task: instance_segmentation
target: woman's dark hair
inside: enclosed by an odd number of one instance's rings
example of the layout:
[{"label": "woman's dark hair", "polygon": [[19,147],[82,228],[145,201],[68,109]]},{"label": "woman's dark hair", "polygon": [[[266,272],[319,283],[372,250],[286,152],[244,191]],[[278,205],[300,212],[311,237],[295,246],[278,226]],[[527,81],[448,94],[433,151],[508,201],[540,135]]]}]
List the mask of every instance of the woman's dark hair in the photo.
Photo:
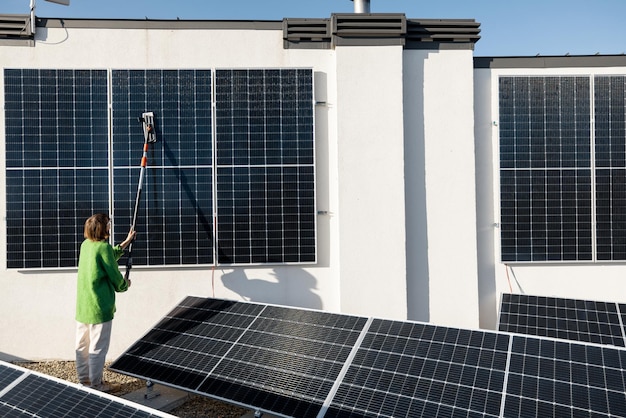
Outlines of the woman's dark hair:
[{"label": "woman's dark hair", "polygon": [[101,241],[105,240],[109,238],[108,225],[110,220],[107,214],[99,213],[93,215],[86,220],[84,227],[84,238],[94,241]]}]

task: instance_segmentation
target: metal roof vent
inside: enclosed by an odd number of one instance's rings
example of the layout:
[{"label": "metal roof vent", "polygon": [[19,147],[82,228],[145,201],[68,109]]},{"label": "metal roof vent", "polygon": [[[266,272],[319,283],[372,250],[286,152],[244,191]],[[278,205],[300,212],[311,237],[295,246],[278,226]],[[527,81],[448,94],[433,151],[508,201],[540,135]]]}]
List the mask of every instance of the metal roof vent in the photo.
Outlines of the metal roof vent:
[{"label": "metal roof vent", "polygon": [[352,0],[354,3],[354,13],[359,13],[361,14],[366,13],[370,13],[370,0]]}]

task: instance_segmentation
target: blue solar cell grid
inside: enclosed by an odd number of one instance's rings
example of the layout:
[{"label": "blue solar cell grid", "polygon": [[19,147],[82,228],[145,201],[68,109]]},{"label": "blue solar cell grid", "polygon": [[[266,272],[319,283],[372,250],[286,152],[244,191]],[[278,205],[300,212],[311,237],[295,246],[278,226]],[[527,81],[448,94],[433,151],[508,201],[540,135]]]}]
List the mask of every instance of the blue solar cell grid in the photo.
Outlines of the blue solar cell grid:
[{"label": "blue solar cell grid", "polygon": [[5,363],[0,362],[0,416],[10,418],[26,418],[39,417],[43,418],[62,417],[104,418],[117,417],[147,418],[154,417],[173,417],[168,414],[129,402],[94,390],[88,389],[54,378]]},{"label": "blue solar cell grid", "polygon": [[516,76],[499,78],[499,106],[501,233],[501,256],[503,261],[517,262],[538,261],[584,261],[593,259],[592,246],[591,143],[590,120],[591,115],[590,78],[582,76],[543,77]]},{"label": "blue solar cell grid", "polygon": [[418,416],[475,417],[542,417],[546,416],[581,417],[603,417],[626,416],[626,350],[620,347],[564,341],[551,338],[452,328],[420,323],[367,318],[261,304],[188,297],[111,366],[114,370],[168,384],[263,412],[286,417],[410,417]]},{"label": "blue solar cell grid", "polygon": [[514,336],[507,384],[504,417],[611,417],[626,416],[626,399],[624,379],[626,375],[626,351],[594,345],[585,345],[562,341]]},{"label": "blue solar cell grid", "polygon": [[0,364],[0,393],[8,386],[14,382],[17,378],[23,374],[23,371],[18,370],[14,368],[6,366],[7,365]]},{"label": "blue solar cell grid", "polygon": [[75,266],[84,220],[95,212],[108,212],[108,112],[107,71],[101,70],[4,69],[5,95],[7,217],[7,268],[47,268]]},{"label": "blue solar cell grid", "polygon": [[596,76],[594,81],[595,115],[596,197],[596,204],[597,256],[598,260],[626,260],[626,191],[626,143],[624,139],[626,135],[626,76]]},{"label": "blue solar cell grid", "polygon": [[290,416],[316,416],[342,368],[365,322],[365,318],[349,317],[333,314],[276,307],[266,307],[228,354],[199,388],[201,392],[235,400],[240,403],[257,405],[263,409]]},{"label": "blue solar cell grid", "polygon": [[214,264],[311,263],[316,261],[316,232],[312,70],[308,69],[204,70],[62,70],[10,69],[4,70],[5,100],[7,201],[7,268],[75,267],[85,219],[95,212],[112,213],[115,243],[123,240],[130,226],[137,190],[144,139],[139,117],[145,112],[155,113],[157,144],[151,144],[136,228],[140,236],[133,248],[134,265],[193,265]]},{"label": "blue solar cell grid", "polygon": [[498,329],[501,331],[541,336],[624,347],[626,346],[624,330],[617,303],[540,296],[513,294],[503,294],[502,298]]},{"label": "blue solar cell grid", "polygon": [[133,264],[152,265],[212,264],[213,260],[212,171],[211,70],[114,70],[112,74],[113,94],[113,167],[115,233],[116,243],[124,239],[131,223],[137,189],[144,139],[142,127],[137,118],[147,111],[155,113],[157,143],[150,145],[147,170],[143,185],[143,195],[136,230],[144,237],[133,244]]},{"label": "blue solar cell grid", "polygon": [[509,335],[456,329],[396,321],[374,320],[347,371],[325,417],[368,416],[395,417],[422,416],[499,416],[501,405],[509,341]]},{"label": "blue solar cell grid", "polygon": [[226,264],[287,263],[315,262],[316,257],[315,228],[316,230],[313,121],[312,71],[308,69],[284,69],[250,70],[216,70],[217,196],[219,262]]}]

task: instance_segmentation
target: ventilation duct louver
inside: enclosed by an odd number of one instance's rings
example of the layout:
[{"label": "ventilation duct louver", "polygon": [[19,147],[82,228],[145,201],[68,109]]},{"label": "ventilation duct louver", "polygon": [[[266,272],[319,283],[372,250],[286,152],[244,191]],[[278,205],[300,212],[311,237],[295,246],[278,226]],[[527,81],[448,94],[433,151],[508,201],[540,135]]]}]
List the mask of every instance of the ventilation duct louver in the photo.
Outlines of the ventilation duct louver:
[{"label": "ventilation duct louver", "polygon": [[370,44],[373,39],[377,39],[377,44],[400,45],[404,44],[404,37],[406,33],[406,19],[404,14],[375,14],[332,14],[332,32],[334,36],[335,45],[351,45]]},{"label": "ventilation duct louver", "polygon": [[33,34],[31,30],[30,16],[26,14],[23,15],[19,14],[13,15],[5,14],[0,16],[0,40],[5,39],[33,39]]},{"label": "ventilation duct louver", "polygon": [[406,44],[406,48],[422,49],[437,48],[442,44],[447,44],[452,49],[454,45],[458,48],[468,44],[473,44],[479,40],[480,24],[472,19],[460,19],[456,20],[444,19],[410,19],[407,21]]},{"label": "ventilation duct louver", "polygon": [[283,32],[284,48],[296,47],[313,49],[320,48],[326,49],[330,47],[332,36],[330,32],[330,21],[326,19],[287,18],[283,20]]}]

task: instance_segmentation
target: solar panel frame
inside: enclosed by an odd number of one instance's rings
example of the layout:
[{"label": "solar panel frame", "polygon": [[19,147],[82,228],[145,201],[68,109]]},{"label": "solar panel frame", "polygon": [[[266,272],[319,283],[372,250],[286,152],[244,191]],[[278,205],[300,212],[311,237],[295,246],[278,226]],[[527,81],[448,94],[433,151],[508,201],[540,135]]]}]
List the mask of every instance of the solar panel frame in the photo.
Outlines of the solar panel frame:
[{"label": "solar panel frame", "polygon": [[175,416],[121,398],[91,389],[8,363],[0,361],[0,415],[7,417],[43,417],[79,416],[87,418],[104,417],[108,418],[113,416],[139,418],[171,418]]}]

